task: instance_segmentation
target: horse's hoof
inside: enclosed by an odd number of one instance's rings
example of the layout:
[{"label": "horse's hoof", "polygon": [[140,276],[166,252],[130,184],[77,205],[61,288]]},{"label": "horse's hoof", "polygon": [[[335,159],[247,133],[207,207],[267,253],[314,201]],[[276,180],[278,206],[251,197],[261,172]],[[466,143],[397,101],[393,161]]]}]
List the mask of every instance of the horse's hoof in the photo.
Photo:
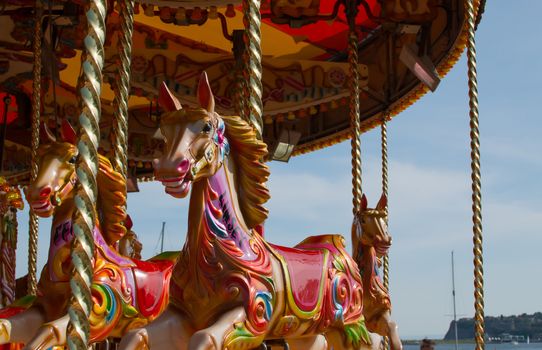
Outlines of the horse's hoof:
[{"label": "horse's hoof", "polygon": [[9,320],[5,319],[0,319],[0,344],[5,344],[10,342],[11,330],[11,323]]}]

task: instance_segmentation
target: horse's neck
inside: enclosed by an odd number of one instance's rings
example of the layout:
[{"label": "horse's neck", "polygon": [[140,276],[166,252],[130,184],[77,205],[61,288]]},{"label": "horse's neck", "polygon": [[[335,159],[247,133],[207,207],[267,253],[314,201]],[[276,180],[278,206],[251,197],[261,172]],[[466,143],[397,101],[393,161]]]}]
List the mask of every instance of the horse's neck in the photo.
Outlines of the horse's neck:
[{"label": "horse's neck", "polygon": [[[49,260],[53,259],[58,252],[60,248],[67,245],[69,247],[74,237],[73,232],[72,217],[75,206],[73,196],[71,195],[64,200],[60,206],[55,209],[52,220],[51,231],[51,239],[49,249]],[[102,245],[106,243],[99,229],[96,228],[93,233],[95,245]],[[100,224],[97,221],[97,226]]]},{"label": "horse's neck", "polygon": [[193,256],[201,252],[204,242],[214,241],[218,238],[219,243],[223,243],[236,251],[238,259],[250,261],[254,259],[255,255],[249,243],[252,234],[245,224],[240,208],[236,191],[235,177],[233,172],[234,166],[231,160],[225,159],[224,165],[212,176],[207,179],[199,181],[194,185],[190,201],[187,243],[186,247],[193,251],[188,255]]}]

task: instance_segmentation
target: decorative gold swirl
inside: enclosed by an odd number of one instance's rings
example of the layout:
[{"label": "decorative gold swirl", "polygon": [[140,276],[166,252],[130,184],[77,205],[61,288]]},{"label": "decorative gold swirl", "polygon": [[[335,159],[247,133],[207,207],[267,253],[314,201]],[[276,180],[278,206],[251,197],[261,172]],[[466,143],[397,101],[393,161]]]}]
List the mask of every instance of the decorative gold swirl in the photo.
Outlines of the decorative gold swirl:
[{"label": "decorative gold swirl", "polygon": [[79,105],[80,109],[77,150],[79,154],[75,165],[78,181],[76,185],[76,193],[74,198],[75,206],[72,219],[75,238],[72,247],[72,259],[74,270],[70,283],[72,291],[72,296],[68,312],[70,319],[67,330],[67,340],[68,346],[71,350],[88,348],[90,330],[88,318],[92,307],[92,301],[90,288],[93,274],[92,260],[94,248],[93,233],[97,217],[95,207],[97,196],[97,187],[96,176],[98,172],[98,160],[97,151],[99,139],[99,123],[101,111],[100,96],[102,80],[102,70],[104,62],[104,52],[106,4],[105,0],[89,0],[85,5],[85,11],[87,23],[87,34],[84,40],[84,48],[81,60],[81,74],[79,82]]},{"label": "decorative gold swirl", "polygon": [[[34,53],[33,82],[32,119],[31,154],[32,159],[30,173],[31,182],[35,180],[38,172],[37,155],[37,151],[39,144],[40,114],[41,114],[41,82],[42,56],[41,51],[42,31],[41,27],[42,23],[42,15],[43,9],[41,5],[41,0],[36,0],[36,11],[34,27],[34,41],[33,45]],[[36,274],[38,234],[39,222],[37,216],[30,206],[29,213],[29,232],[28,255],[28,295],[36,295],[37,289],[37,281]]]},{"label": "decorative gold swirl", "polygon": [[481,208],[481,184],[480,161],[479,121],[478,102],[477,80],[476,59],[475,30],[476,23],[475,6],[475,0],[468,0],[466,4],[468,28],[467,53],[469,95],[470,116],[471,174],[472,183],[473,237],[474,269],[475,325],[475,330],[476,350],[483,350],[485,346],[484,335],[484,292],[483,269],[483,242]]}]

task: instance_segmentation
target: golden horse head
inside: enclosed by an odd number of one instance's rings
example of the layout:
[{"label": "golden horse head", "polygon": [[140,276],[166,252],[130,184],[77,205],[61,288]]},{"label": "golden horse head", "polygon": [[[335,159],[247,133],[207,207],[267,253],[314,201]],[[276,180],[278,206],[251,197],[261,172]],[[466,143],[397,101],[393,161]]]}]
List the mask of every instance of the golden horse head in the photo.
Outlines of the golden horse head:
[{"label": "golden horse head", "polygon": [[360,211],[359,212],[354,219],[354,223],[352,229],[352,237],[355,252],[359,248],[358,245],[374,247],[376,253],[379,258],[387,254],[392,242],[392,239],[388,232],[387,217],[387,197],[383,194],[375,208],[368,208],[368,203],[365,195],[362,196]]},{"label": "golden horse head", "polygon": [[65,200],[72,190],[75,183],[75,165],[77,154],[77,149],[75,145],[76,135],[74,130],[65,119],[62,124],[62,141],[58,142],[46,125],[42,124],[40,132],[41,138],[41,144],[38,150],[38,172],[36,178],[30,183],[25,192],[27,201],[35,213],[41,217],[48,217],[52,215],[56,206],[58,206]]},{"label": "golden horse head", "polygon": [[236,168],[239,198],[242,213],[249,229],[259,225],[267,218],[268,211],[263,205],[270,197],[265,184],[269,176],[269,168],[261,161],[267,153],[266,143],[257,139],[255,132],[251,125],[238,116],[221,116],[215,112],[215,102],[206,73],[202,72],[198,86],[198,94],[199,108],[183,108],[177,98],[173,96],[165,84],[161,86],[159,101],[165,112],[161,118],[160,128],[165,140],[165,148],[162,157],[154,160],[155,177],[163,183],[166,193],[178,198],[187,197],[193,183],[212,176],[218,171],[227,158],[232,158]]}]

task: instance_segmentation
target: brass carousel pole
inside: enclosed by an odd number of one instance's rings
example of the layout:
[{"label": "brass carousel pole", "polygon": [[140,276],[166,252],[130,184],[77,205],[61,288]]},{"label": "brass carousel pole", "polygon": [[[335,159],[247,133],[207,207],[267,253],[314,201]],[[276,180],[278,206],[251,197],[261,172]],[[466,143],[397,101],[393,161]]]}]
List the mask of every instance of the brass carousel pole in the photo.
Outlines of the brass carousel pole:
[{"label": "brass carousel pole", "polygon": [[248,58],[248,54],[246,53],[244,40],[245,34],[245,30],[233,30],[233,52],[235,60],[235,89],[233,98],[235,110],[243,120],[250,121],[249,117],[247,115],[247,107],[243,92],[247,89],[245,80],[243,74]]},{"label": "brass carousel pole", "polygon": [[71,254],[74,269],[70,282],[72,293],[68,312],[70,317],[67,333],[67,341],[69,349],[74,350],[88,349],[88,345],[90,330],[88,318],[92,305],[90,288],[92,280],[92,260],[94,248],[93,233],[96,221],[96,208],[97,190],[96,177],[98,170],[98,162],[97,151],[99,140],[99,123],[101,111],[100,95],[102,80],[102,70],[104,62],[104,53],[106,4],[105,0],[88,0],[85,4],[85,11],[87,23],[87,34],[84,40],[84,47],[81,59],[81,73],[78,86],[80,108],[77,149],[78,155],[75,167],[78,180],[76,186],[74,201],[75,206],[72,218],[74,237]]},{"label": "brass carousel pole", "polygon": [[[346,13],[349,26],[348,47],[348,58],[350,78],[349,80],[350,100],[351,141],[352,169],[352,183],[353,205],[353,212],[355,216],[359,212],[361,205],[362,192],[361,163],[361,143],[360,138],[361,134],[360,117],[360,101],[359,99],[360,93],[358,63],[358,43],[359,39],[355,27],[355,19],[358,12],[358,4],[356,0],[347,0],[345,3],[346,9]],[[357,251],[357,247],[354,247],[354,251]]]},{"label": "brass carousel pole", "polygon": [[[381,139],[382,161],[382,192],[384,196],[388,197],[388,161],[387,138],[387,112],[384,117],[383,121],[381,125]],[[386,254],[383,258],[383,283],[386,290],[390,289],[389,288],[389,266],[388,255]],[[386,214],[386,224],[388,220],[388,216]],[[388,208],[388,204],[386,204],[386,213]]]},{"label": "brass carousel pole", "polygon": [[127,144],[128,122],[128,104],[130,89],[130,78],[133,24],[134,20],[134,13],[133,0],[118,0],[121,29],[118,41],[118,50],[120,59],[120,63],[117,80],[114,88],[115,96],[114,102],[115,108],[115,112],[112,131],[112,143],[113,155],[112,163],[117,171],[126,179],[127,175]]},{"label": "brass carousel pole", "polygon": [[260,0],[243,0],[243,4],[245,31],[246,38],[245,40],[247,52],[244,56],[245,64],[244,70],[245,82],[244,86],[245,94],[249,100],[246,112],[249,120],[253,126],[259,139],[262,139],[263,124],[262,119],[263,110],[262,97],[262,84],[261,80],[262,76],[261,51],[261,29]]},{"label": "brass carousel pole", "polygon": [[481,188],[480,155],[479,124],[478,101],[476,60],[475,31],[476,19],[474,7],[475,0],[468,0],[466,4],[468,28],[467,55],[469,96],[470,117],[471,175],[472,182],[473,240],[474,268],[475,326],[475,332],[476,350],[483,350],[485,347],[484,336],[484,295],[483,272],[483,241],[481,207]]},{"label": "brass carousel pole", "polygon": [[[34,40],[33,46],[34,54],[33,79],[32,123],[30,180],[34,181],[37,175],[38,170],[37,157],[37,151],[39,144],[40,114],[41,112],[41,82],[42,56],[41,52],[42,36],[42,14],[43,10],[41,0],[37,0],[35,11]],[[29,295],[35,295],[37,291],[37,280],[36,276],[37,264],[37,251],[39,223],[38,218],[30,206],[29,213],[29,232],[28,255],[28,273],[27,290]]]},{"label": "brass carousel pole", "polygon": [[[381,146],[382,168],[382,194],[388,198],[388,155],[387,132],[387,123],[388,113],[386,110],[381,126]],[[385,289],[389,294],[389,253],[383,256],[383,284]],[[389,349],[389,340],[387,336],[383,336],[383,349],[385,350]],[[386,224],[388,224],[388,206],[389,200],[386,203]]]}]

